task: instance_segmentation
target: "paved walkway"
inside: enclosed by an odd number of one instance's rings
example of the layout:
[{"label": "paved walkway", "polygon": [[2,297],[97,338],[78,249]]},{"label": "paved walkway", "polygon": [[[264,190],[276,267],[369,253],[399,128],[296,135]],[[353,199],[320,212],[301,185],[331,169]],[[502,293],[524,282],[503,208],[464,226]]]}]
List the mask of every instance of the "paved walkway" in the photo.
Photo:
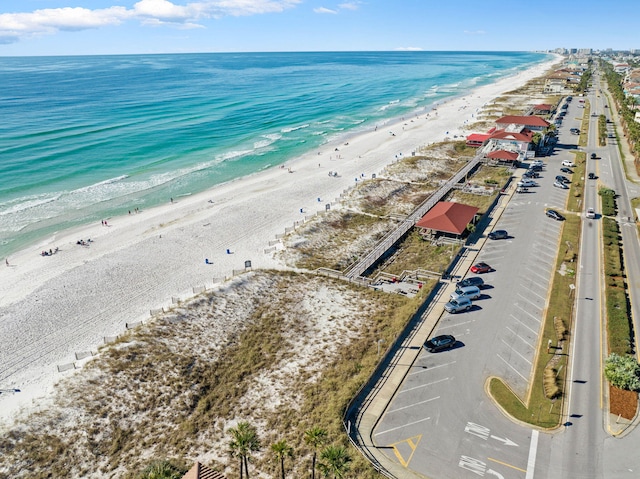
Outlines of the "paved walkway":
[{"label": "paved walkway", "polygon": [[[389,459],[385,453],[374,443],[373,436],[374,429],[421,351],[424,341],[433,333],[443,312],[443,307],[454,290],[457,279],[464,277],[487,239],[484,235],[474,243],[464,247],[462,254],[451,276],[455,281],[442,281],[435,294],[428,303],[428,307],[417,320],[415,325],[400,344],[396,343],[393,350],[383,362],[378,379],[358,402],[361,407],[349,414],[349,432],[351,439],[357,443],[365,456],[387,477],[403,478],[425,478],[420,474],[412,471]],[[515,181],[512,181],[506,192],[499,197],[498,202],[492,211],[486,231],[492,231],[515,192]]]}]

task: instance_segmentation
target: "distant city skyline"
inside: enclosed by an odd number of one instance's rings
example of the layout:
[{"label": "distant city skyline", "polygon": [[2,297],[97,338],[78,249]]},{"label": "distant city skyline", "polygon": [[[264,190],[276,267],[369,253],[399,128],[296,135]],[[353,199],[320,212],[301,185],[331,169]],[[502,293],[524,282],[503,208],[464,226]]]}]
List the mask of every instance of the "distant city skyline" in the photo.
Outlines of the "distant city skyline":
[{"label": "distant city skyline", "polygon": [[480,3],[467,0],[432,2],[421,0],[337,0],[3,0],[0,4],[0,56],[217,52],[284,51],[375,51],[398,50],[546,51],[558,48],[631,50],[640,48],[640,35],[635,14],[636,3],[629,0],[619,0],[605,7],[593,0],[585,0],[570,6],[563,2],[543,0],[530,4],[501,2],[490,0]]}]

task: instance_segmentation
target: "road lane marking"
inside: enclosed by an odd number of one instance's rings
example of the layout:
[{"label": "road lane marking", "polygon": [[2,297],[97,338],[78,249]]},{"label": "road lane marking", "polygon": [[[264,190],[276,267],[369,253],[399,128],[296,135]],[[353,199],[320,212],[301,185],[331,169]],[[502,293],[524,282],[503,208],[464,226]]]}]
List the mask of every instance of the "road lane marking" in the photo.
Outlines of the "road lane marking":
[{"label": "road lane marking", "polygon": [[522,359],[530,365],[531,365],[531,361],[524,356],[520,354],[517,350],[513,348],[511,344],[507,342],[503,339],[500,340],[506,345],[516,354]]},{"label": "road lane marking", "polygon": [[432,419],[429,417],[422,419],[396,427],[375,433],[374,436],[377,436],[391,432],[423,422]]},{"label": "road lane marking", "polygon": [[528,380],[516,369],[507,361],[498,354],[497,353],[498,358],[500,358],[506,364],[528,384]]},{"label": "road lane marking", "polygon": [[488,438],[490,433],[490,429],[486,427],[469,421],[465,427],[465,432],[469,433],[484,440]]},{"label": "road lane marking", "polygon": [[[530,289],[528,289],[528,293],[537,296],[544,301],[546,301],[546,297],[541,295]],[[528,298],[520,293],[517,295],[526,300],[528,300]]]},{"label": "road lane marking", "polygon": [[526,470],[507,463],[490,457],[488,457],[487,460],[503,465],[522,472],[526,472]]},{"label": "road lane marking", "polygon": [[536,430],[532,430],[532,433],[530,447],[527,465],[527,469],[525,479],[533,479],[534,475],[535,465],[537,450],[539,432]]},{"label": "road lane marking", "polygon": [[404,389],[401,391],[399,391],[398,395],[407,392],[433,385],[442,382],[447,381],[451,378],[448,377],[446,378],[435,381],[422,385],[410,388]]},{"label": "road lane marking", "polygon": [[524,309],[519,303],[515,303],[514,306],[519,309],[523,312],[528,315],[535,321],[538,323],[540,323],[540,319],[535,316],[531,313]]},{"label": "road lane marking", "polygon": [[443,326],[439,326],[438,330],[440,331],[441,330],[454,327],[460,326],[466,324],[473,323],[476,321],[474,320],[469,320],[471,321],[466,321],[458,323],[454,323],[447,325]]},{"label": "road lane marking", "polygon": [[440,396],[439,396],[432,398],[405,406],[392,410],[388,411],[387,414],[400,411],[407,409],[436,400],[440,398]]}]

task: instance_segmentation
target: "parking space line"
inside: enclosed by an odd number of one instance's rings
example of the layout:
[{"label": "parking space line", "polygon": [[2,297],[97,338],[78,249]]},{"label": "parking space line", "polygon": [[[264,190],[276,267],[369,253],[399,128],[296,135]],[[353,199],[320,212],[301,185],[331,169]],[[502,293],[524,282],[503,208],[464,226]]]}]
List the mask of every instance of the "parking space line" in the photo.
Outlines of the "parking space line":
[{"label": "parking space line", "polygon": [[[546,300],[546,297],[539,294],[535,292],[530,289],[528,291],[534,295],[539,297],[540,299],[545,300]],[[529,298],[527,298],[518,292],[518,296],[522,297],[522,298],[526,300]]]},{"label": "parking space line", "polygon": [[534,315],[524,309],[520,304],[516,303],[514,303],[514,306],[519,309],[523,312],[528,315],[534,320],[538,323],[540,323],[540,319],[535,317]]},{"label": "parking space line", "polygon": [[499,358],[517,374],[528,384],[528,380],[516,369],[507,361],[498,354],[497,353],[498,358]]},{"label": "parking space line", "polygon": [[519,323],[526,328],[530,330],[533,334],[537,336],[538,334],[538,332],[533,330],[519,319],[513,315],[511,314],[510,316]]},{"label": "parking space line", "polygon": [[405,388],[398,392],[397,395],[399,396],[400,394],[429,386],[442,382],[448,381],[450,378],[448,377],[443,379],[442,379],[428,383],[418,386],[411,388]]},{"label": "parking space line", "polygon": [[452,361],[452,362],[439,365],[431,367],[430,368],[421,366],[419,370],[408,374],[408,376],[410,375],[431,371],[438,368],[443,367],[457,363],[455,362],[457,361]]},{"label": "parking space line", "polygon": [[516,354],[522,358],[520,359],[522,359],[530,365],[531,365],[531,361],[522,355],[515,349],[513,348],[511,344],[508,343],[503,339],[500,340],[506,345]]},{"label": "parking space line", "polygon": [[534,349],[534,346],[528,342],[528,341],[513,330],[508,326],[506,326],[506,329],[509,330],[509,331],[523,342],[532,349]]},{"label": "parking space line", "polygon": [[429,417],[422,419],[396,427],[388,429],[383,431],[377,432],[373,435],[376,436],[391,432],[410,426],[426,421],[432,419]]},{"label": "parking space line", "polygon": [[526,274],[518,275],[522,278],[531,279],[532,275],[535,276],[539,277],[543,282],[548,284],[548,275],[546,276],[536,272],[537,271],[528,271],[529,274],[524,275]]},{"label": "parking space line", "polygon": [[472,320],[470,321],[466,321],[458,323],[454,323],[444,326],[440,326],[438,329],[438,331],[449,328],[460,326],[465,324],[469,324],[474,322],[476,322]]},{"label": "parking space line", "polygon": [[405,406],[392,410],[387,411],[387,415],[388,414],[408,409],[415,407],[419,405],[425,404],[429,402],[431,402],[440,398],[440,396],[439,396],[432,398]]}]

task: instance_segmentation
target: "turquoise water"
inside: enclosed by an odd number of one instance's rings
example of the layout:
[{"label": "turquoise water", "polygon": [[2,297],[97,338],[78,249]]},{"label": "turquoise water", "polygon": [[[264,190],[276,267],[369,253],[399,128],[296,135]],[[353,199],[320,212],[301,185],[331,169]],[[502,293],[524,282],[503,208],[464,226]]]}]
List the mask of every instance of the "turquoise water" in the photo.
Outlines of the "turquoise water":
[{"label": "turquoise water", "polygon": [[350,53],[260,53],[0,58],[0,258],[56,231],[125,213],[134,207],[147,208],[271,166],[281,164],[342,135],[353,134],[410,113],[424,111],[443,99],[464,94],[471,88],[489,83],[549,58],[545,54],[513,52],[358,52]]}]

